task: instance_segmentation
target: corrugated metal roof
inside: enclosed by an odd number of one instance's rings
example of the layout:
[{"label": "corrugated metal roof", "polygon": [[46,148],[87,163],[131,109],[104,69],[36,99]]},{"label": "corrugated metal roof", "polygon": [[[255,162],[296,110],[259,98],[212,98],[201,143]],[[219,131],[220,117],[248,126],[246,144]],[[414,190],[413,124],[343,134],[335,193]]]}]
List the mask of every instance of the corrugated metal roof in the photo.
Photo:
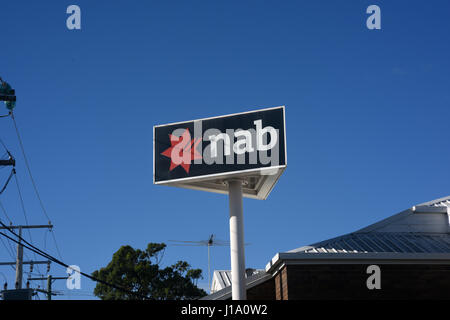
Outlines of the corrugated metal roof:
[{"label": "corrugated metal roof", "polygon": [[[214,292],[222,289],[226,287],[231,286],[231,270],[215,270],[213,274],[212,292]],[[246,278],[252,277],[256,275],[266,272],[262,269],[255,269],[249,268],[247,269],[246,270]]]},{"label": "corrugated metal roof", "polygon": [[450,208],[450,196],[446,196],[448,197],[445,197],[437,199],[424,203],[423,203],[418,206],[422,206],[439,207],[445,207]]},{"label": "corrugated metal roof", "polygon": [[450,196],[420,204],[374,224],[352,233],[327,240],[308,246],[301,247],[287,252],[294,253],[300,252],[307,253],[450,253]]},{"label": "corrugated metal roof", "polygon": [[214,276],[218,283],[219,284],[217,284],[219,288],[223,288],[228,286],[231,285],[231,271],[229,270],[215,270],[214,273],[213,278]]},{"label": "corrugated metal roof", "polygon": [[[250,278],[262,281],[270,278],[272,270],[284,259],[300,260],[307,258],[310,263],[313,259],[318,262],[322,258],[329,259],[347,257],[353,259],[358,256],[378,256],[369,254],[384,253],[389,259],[406,256],[401,254],[411,254],[408,258],[418,259],[417,255],[429,259],[439,259],[448,261],[450,252],[450,196],[420,204],[355,232],[292,250],[285,253],[279,253],[266,265],[266,272],[260,272]],[[214,275],[218,282],[215,287],[218,291],[202,299],[225,299],[230,297],[231,271],[214,271]],[[351,255],[351,253],[365,253],[362,255]],[[345,255],[335,255],[342,253]],[[335,253],[329,255],[326,253]],[[318,253],[317,257],[314,253]]]},{"label": "corrugated metal roof", "polygon": [[324,241],[308,246],[295,249],[288,252],[321,253],[380,253],[384,252],[399,253],[450,253],[450,234],[434,234],[412,233],[374,232],[368,233],[353,233]]},{"label": "corrugated metal roof", "polygon": [[[253,269],[250,273],[247,269],[247,276],[245,280],[245,285],[247,289],[249,289],[272,278],[271,274],[267,273],[263,270],[257,270]],[[213,290],[210,295],[201,298],[200,300],[225,300],[231,298],[231,284],[223,288],[217,288],[217,290]],[[214,272],[222,273],[226,278],[231,277],[231,271],[227,270],[219,270]]]}]

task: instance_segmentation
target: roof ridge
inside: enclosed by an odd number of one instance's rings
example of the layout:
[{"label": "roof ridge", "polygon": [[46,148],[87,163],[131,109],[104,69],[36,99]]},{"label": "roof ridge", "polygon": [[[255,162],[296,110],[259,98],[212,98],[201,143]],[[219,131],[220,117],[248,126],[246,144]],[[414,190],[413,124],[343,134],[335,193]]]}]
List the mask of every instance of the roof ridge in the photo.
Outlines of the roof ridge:
[{"label": "roof ridge", "polygon": [[[306,253],[311,252],[315,253],[344,252],[419,252],[423,253],[450,252],[450,234],[446,233],[412,232],[353,232],[341,236],[316,243],[308,246],[304,246],[287,252],[290,253]],[[434,242],[439,241],[439,243]]]},{"label": "roof ridge", "polygon": [[442,232],[428,232],[410,231],[370,231],[366,232],[358,232],[348,233],[351,234],[375,234],[377,235],[384,234],[388,235],[393,234],[398,234],[417,235],[449,235],[448,233]]},{"label": "roof ridge", "polygon": [[[376,222],[358,230],[304,246],[287,251],[289,253],[296,253],[312,251],[318,253],[322,249],[336,250],[345,252],[350,251],[358,251],[358,248],[375,248],[393,247],[389,242],[396,238],[401,242],[403,237],[407,237],[409,241],[416,241],[411,237],[423,237],[425,241],[425,236],[434,237],[435,241],[439,240],[435,238],[442,238],[446,243],[450,241],[450,232],[442,232],[443,229],[437,229],[423,228],[424,231],[403,231],[400,223],[405,219],[410,219],[410,215],[415,215],[414,206]],[[416,205],[417,206],[435,206],[441,204],[450,208],[450,196],[447,196]],[[392,231],[377,231],[391,225],[395,228],[389,229]],[[411,243],[406,251],[410,250],[414,251],[414,243]],[[398,223],[399,227],[396,232],[395,227]],[[402,244],[408,247],[407,243]],[[376,238],[381,236],[383,239]],[[383,243],[384,239],[388,242]],[[445,248],[450,252],[450,249]]]},{"label": "roof ridge", "polygon": [[450,195],[444,197],[435,199],[430,201],[415,205],[418,206],[433,206],[433,205],[441,203],[445,201],[450,201]]}]

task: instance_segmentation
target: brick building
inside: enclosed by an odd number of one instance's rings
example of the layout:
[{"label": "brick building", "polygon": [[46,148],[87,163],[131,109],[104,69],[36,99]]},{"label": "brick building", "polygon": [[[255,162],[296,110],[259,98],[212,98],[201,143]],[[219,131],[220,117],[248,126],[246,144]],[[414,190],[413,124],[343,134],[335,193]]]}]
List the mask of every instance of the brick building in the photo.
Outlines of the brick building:
[{"label": "brick building", "polygon": [[[347,299],[450,299],[450,196],[418,205],[355,232],[289,251],[276,254],[263,270],[248,270],[246,279],[247,299],[252,300]],[[212,294],[204,298],[210,300],[222,300],[231,299],[231,289],[230,282],[224,281],[230,275],[230,271],[215,271],[213,279]],[[367,267],[376,265],[379,270],[373,270]]]}]

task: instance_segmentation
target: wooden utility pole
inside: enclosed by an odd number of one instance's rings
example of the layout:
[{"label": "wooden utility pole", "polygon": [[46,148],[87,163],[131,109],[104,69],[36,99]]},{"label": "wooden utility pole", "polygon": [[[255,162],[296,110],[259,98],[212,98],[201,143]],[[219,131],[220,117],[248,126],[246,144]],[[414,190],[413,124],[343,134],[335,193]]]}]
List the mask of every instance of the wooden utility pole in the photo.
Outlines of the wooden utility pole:
[{"label": "wooden utility pole", "polygon": [[50,275],[48,275],[47,278],[42,277],[40,278],[28,278],[28,280],[47,280],[47,290],[36,289],[36,291],[43,293],[45,293],[47,296],[47,300],[51,300],[52,295],[57,295],[56,293],[52,292],[52,282],[55,280],[65,280],[69,278],[70,277],[53,277]]},{"label": "wooden utility pole", "polygon": [[[6,262],[0,263],[0,265],[16,265],[16,269],[15,286],[16,289],[22,289],[23,267],[24,262],[23,261],[23,247],[21,239],[22,239],[22,230],[25,229],[48,228],[49,229],[53,228],[53,225],[50,224],[46,225],[18,225],[16,226],[12,225],[7,227],[0,226],[0,230],[5,229],[13,230],[14,228],[19,230],[18,234],[19,236],[17,247],[16,262]],[[30,261],[26,264],[49,264],[51,261]]]}]

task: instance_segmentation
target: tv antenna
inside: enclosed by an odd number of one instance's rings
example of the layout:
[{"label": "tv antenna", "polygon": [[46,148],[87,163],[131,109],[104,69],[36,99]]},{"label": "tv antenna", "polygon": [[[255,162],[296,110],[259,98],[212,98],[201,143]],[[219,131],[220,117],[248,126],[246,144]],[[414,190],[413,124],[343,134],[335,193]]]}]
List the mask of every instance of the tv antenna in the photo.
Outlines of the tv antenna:
[{"label": "tv antenna", "polygon": [[208,239],[196,241],[173,240],[168,240],[168,242],[171,242],[173,246],[207,246],[208,250],[208,286],[212,285],[211,284],[210,269],[211,264],[210,257],[210,247],[213,246],[230,246],[230,242],[228,241],[216,239],[216,236],[213,234],[211,234]]}]

